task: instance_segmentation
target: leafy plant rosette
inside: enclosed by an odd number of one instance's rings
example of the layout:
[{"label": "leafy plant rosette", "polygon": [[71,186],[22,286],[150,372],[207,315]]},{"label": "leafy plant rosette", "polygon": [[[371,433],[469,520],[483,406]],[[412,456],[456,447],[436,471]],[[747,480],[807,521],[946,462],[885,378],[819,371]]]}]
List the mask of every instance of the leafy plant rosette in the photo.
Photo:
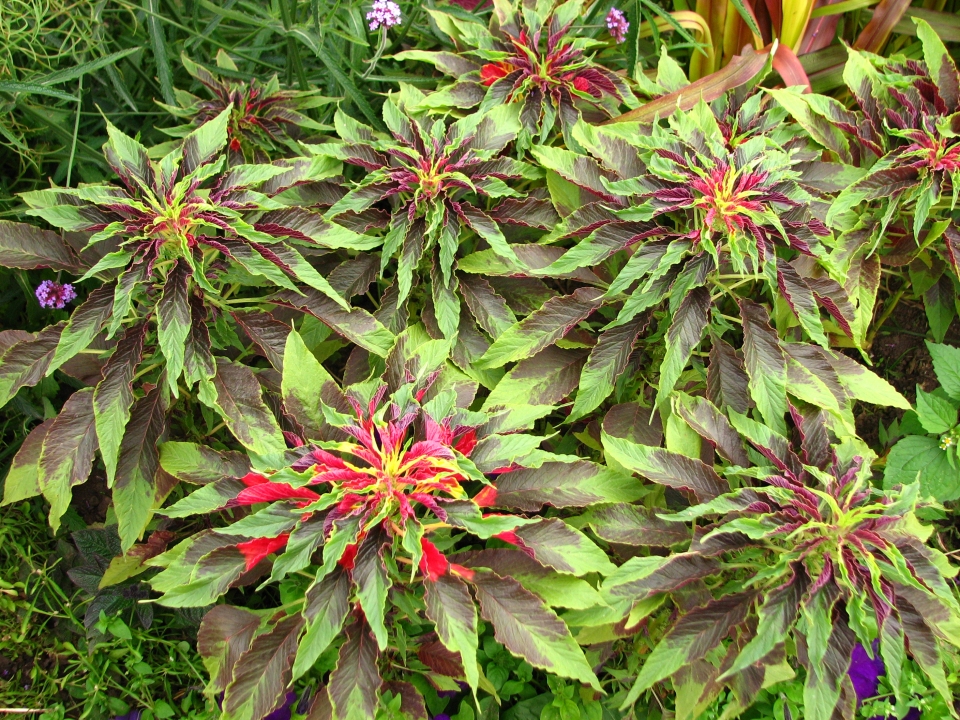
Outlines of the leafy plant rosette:
[{"label": "leafy plant rosette", "polygon": [[[230,166],[248,163],[262,164],[282,156],[299,156],[301,152],[298,143],[306,131],[323,132],[332,128],[315,121],[308,114],[310,110],[327,105],[334,101],[315,90],[282,90],[276,74],[263,83],[254,78],[247,82],[226,80],[219,77],[214,72],[183,55],[180,60],[187,72],[205,88],[210,97],[202,98],[179,88],[174,91],[178,105],[159,104],[175,117],[187,120],[186,124],[165,130],[166,134],[183,138],[197,127],[216,118],[229,107],[227,157]],[[237,73],[238,69],[233,60],[222,49],[216,56],[216,64],[222,71]]]},{"label": "leafy plant rosette", "polygon": [[[899,701],[910,690],[901,684],[901,669],[908,651],[949,705],[952,696],[943,670],[941,643],[960,644],[956,631],[960,611],[951,580],[958,572],[945,555],[928,544],[933,529],[917,520],[920,487],[917,483],[880,490],[871,484],[872,452],[853,436],[836,443],[823,412],[792,410],[798,444],[735,410],[724,414],[706,399],[676,394],[676,412],[718,457],[719,469],[696,458],[603,433],[607,458],[686,495],[692,506],[678,512],[635,518],[653,536],[667,534],[676,544],[676,524],[694,522],[694,539],[684,552],[631,558],[602,582],[603,599],[633,626],[659,607],[672,590],[700,582],[704,600],[671,623],[644,662],[624,704],[625,708],[657,683],[670,678],[677,696],[678,717],[696,718],[725,686],[732,691],[733,705],[728,716],[749,706],[762,686],[792,677],[797,662],[804,668],[804,717],[815,720],[852,715],[857,700],[847,673],[856,642],[869,649],[877,638],[889,681]],[[604,522],[587,514],[586,523]]]},{"label": "leafy plant rosette", "polygon": [[340,175],[340,163],[323,157],[275,162],[269,165],[240,165],[226,171],[224,152],[231,107],[186,136],[182,144],[158,161],[151,161],[147,149],[109,124],[105,155],[122,184],[83,184],[76,188],[52,188],[22,194],[32,214],[88,243],[78,254],[56,233],[12,222],[0,225],[0,264],[27,269],[48,267],[83,275],[78,282],[96,278],[103,283],[88,293],[67,322],[51,325],[34,336],[18,336],[0,358],[0,403],[9,402],[21,387],[34,385],[81,353],[107,355],[99,382],[72,395],[57,418],[35,428],[14,461],[18,482],[5,485],[5,503],[42,492],[51,504],[50,522],[56,527],[70,500],[70,488],[87,480],[98,448],[114,493],[124,549],[128,549],[142,532],[153,504],[164,499],[156,477],[156,442],[166,433],[166,416],[173,399],[197,384],[201,401],[229,416],[229,393],[214,356],[237,338],[229,319],[237,308],[260,301],[246,297],[264,286],[281,288],[301,298],[300,282],[317,295],[312,311],[344,330],[361,315],[370,321],[368,341],[388,332],[361,309],[352,309],[306,258],[343,247],[369,247],[368,239],[307,209],[286,204],[280,196],[294,186]]},{"label": "leafy plant rosette", "polygon": [[[718,338],[739,324],[749,325],[740,307],[759,291],[774,299],[776,325],[783,335],[801,333],[827,350],[836,334],[855,344],[865,331],[876,289],[858,296],[856,304],[839,280],[829,233],[814,211],[827,209],[816,181],[805,178],[811,155],[797,125],[783,128],[784,110],[763,108],[759,94],[746,98],[730,97],[670,116],[667,125],[640,126],[633,122],[594,127],[581,123],[572,130],[593,157],[558,148],[535,146],[531,152],[541,164],[559,178],[553,198],[565,219],[541,243],[577,242],[571,249],[536,248],[544,258],[552,252],[552,261],[531,263],[533,277],[570,277],[588,286],[551,301],[500,335],[476,364],[482,368],[496,368],[550,345],[587,318],[598,318],[600,333],[583,370],[572,417],[585,417],[610,395],[653,311],[665,305],[666,351],[661,364],[658,405],[664,404],[705,333]],[[461,270],[490,275],[514,275],[524,272],[485,252],[464,258]],[[786,405],[770,415],[776,428]]]},{"label": "leafy plant rosette", "polygon": [[607,44],[573,33],[573,23],[584,14],[584,0],[557,3],[553,0],[522,1],[495,0],[489,28],[460,14],[432,8],[428,11],[438,27],[461,52],[408,50],[397,54],[396,59],[426,61],[457,81],[451,85],[442,87],[427,97],[421,106],[441,110],[478,108],[481,113],[505,103],[519,105],[522,128],[518,143],[525,150],[534,142],[547,143],[558,123],[568,145],[575,142],[570,132],[581,115],[592,121],[617,115],[621,105],[636,107],[637,101],[623,77],[594,61],[589,52]]},{"label": "leafy plant rosette", "polygon": [[[579,646],[552,608],[603,604],[593,586],[583,578],[615,571],[603,550],[552,512],[537,517],[537,511],[637,499],[640,485],[627,475],[576,457],[557,455],[538,448],[545,438],[525,432],[511,412],[492,414],[467,410],[477,385],[446,363],[447,341],[429,339],[418,325],[400,335],[383,377],[341,389],[310,353],[296,331],[286,337],[282,380],[284,408],[299,420],[309,441],[295,450],[270,456],[251,454],[254,470],[241,477],[220,477],[162,511],[171,518],[249,510],[235,521],[197,534],[150,562],[165,569],[150,580],[163,605],[208,606],[236,584],[245,584],[270,571],[269,583],[280,583],[283,607],[260,614],[220,605],[205,618],[199,639],[213,677],[211,690],[223,690],[226,718],[261,718],[272,711],[290,683],[310,671],[322,654],[341,639],[336,666],[323,683],[333,718],[374,718],[384,673],[390,679],[396,653],[436,638],[423,627],[428,622],[444,647],[457,656],[471,690],[490,689],[477,666],[478,614],[492,624],[497,641],[532,665],[601,689]],[[171,474],[190,473],[196,464],[183,461],[201,450],[182,443],[167,443],[161,461]],[[531,516],[484,512],[493,505],[531,512]],[[501,540],[501,549],[481,549],[490,538]]]},{"label": "leafy plant rosette", "polygon": [[927,345],[940,386],[929,393],[917,385],[915,409],[884,431],[884,436],[898,438],[887,455],[884,470],[884,483],[886,487],[918,483],[923,496],[931,496],[941,503],[960,498],[960,466],[957,455],[960,432],[958,425],[958,410],[960,406],[960,350],[947,345],[932,343],[928,341]]},{"label": "leafy plant rosette", "polygon": [[960,71],[934,29],[925,20],[914,18],[923,56],[918,61],[898,54],[887,58],[851,49],[842,74],[860,112],[850,111],[834,99],[817,95],[784,96],[782,91],[772,91],[815,139],[845,162],[859,165],[858,177],[837,195],[826,218],[826,223],[863,242],[865,254],[879,250],[883,263],[895,266],[910,265],[913,293],[922,296],[936,341],[941,341],[955,315],[956,276],[960,275],[960,231],[953,216],[960,187],[960,142],[957,131],[960,108]]},{"label": "leafy plant rosette", "polygon": [[456,338],[460,321],[461,293],[455,272],[461,244],[485,243],[493,253],[516,264],[523,264],[500,228],[500,222],[546,230],[558,218],[546,200],[528,196],[524,189],[543,175],[535,166],[508,156],[505,150],[517,140],[520,124],[516,106],[502,105],[485,112],[476,112],[447,125],[442,119],[431,119],[414,109],[424,95],[413,87],[404,85],[383,104],[383,119],[391,134],[380,133],[339,112],[334,120],[342,142],[304,146],[319,157],[327,156],[364,169],[367,174],[324,213],[332,221],[348,213],[359,214],[386,204],[391,212],[381,247],[380,268],[382,274],[393,260],[397,260],[393,304],[402,307],[409,297],[418,270],[427,262],[434,316],[445,337]]}]

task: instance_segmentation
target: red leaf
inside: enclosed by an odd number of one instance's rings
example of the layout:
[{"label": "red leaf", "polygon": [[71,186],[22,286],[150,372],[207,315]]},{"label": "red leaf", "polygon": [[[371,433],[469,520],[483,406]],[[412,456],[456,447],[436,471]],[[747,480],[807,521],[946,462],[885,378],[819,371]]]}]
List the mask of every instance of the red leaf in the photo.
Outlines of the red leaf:
[{"label": "red leaf", "polygon": [[242,554],[246,562],[246,571],[250,570],[262,560],[269,555],[286,546],[289,537],[289,533],[283,533],[275,538],[259,538],[238,544],[237,548]]},{"label": "red leaf", "polygon": [[457,678],[465,677],[462,663],[458,653],[454,653],[448,649],[439,641],[434,641],[423,645],[418,649],[417,654],[420,661],[434,672],[441,675]]},{"label": "red leaf", "polygon": [[295,488],[286,483],[265,482],[250,486],[240,492],[234,502],[235,505],[251,505],[257,503],[291,499],[313,501],[320,498],[319,494],[307,488]]},{"label": "red leaf", "polygon": [[432,582],[436,582],[439,577],[446,574],[449,567],[449,563],[447,559],[432,542],[425,538],[421,538],[421,546],[423,553],[420,562],[420,569],[424,576]]}]

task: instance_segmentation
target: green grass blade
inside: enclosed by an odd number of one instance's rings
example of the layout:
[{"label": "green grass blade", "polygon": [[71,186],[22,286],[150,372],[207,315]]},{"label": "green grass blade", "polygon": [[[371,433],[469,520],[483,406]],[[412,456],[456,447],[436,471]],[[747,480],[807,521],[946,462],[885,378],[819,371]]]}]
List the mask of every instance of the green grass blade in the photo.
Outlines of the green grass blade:
[{"label": "green grass blade", "polygon": [[38,83],[44,85],[54,85],[77,79],[82,76],[89,73],[111,65],[137,51],[139,47],[132,47],[105,56],[96,60],[91,61],[47,75],[48,76],[32,79]]},{"label": "green grass blade", "polygon": [[172,73],[169,61],[163,29],[158,18],[157,0],[144,0],[145,9],[147,14],[146,22],[148,29],[157,69],[157,74],[164,102],[170,105],[176,105],[176,98],[173,90]]},{"label": "green grass blade", "polygon": [[78,98],[67,93],[36,83],[30,82],[30,83],[11,81],[0,81],[0,92],[44,95],[67,101],[77,102]]}]

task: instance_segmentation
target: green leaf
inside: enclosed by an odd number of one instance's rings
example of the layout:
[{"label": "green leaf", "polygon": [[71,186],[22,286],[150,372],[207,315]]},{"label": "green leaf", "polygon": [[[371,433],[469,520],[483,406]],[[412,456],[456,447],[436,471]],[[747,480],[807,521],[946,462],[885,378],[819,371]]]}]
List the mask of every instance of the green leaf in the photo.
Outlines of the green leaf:
[{"label": "green leaf", "polygon": [[292,679],[296,680],[310,670],[319,657],[339,634],[350,608],[350,579],[346,572],[338,566],[329,574],[314,582],[306,592],[303,614],[306,621],[305,632],[299,644],[292,672]]},{"label": "green leaf", "polygon": [[165,281],[162,295],[157,305],[158,327],[158,338],[160,349],[166,361],[166,375],[168,386],[174,397],[178,397],[178,382],[184,368],[185,346],[191,327],[191,314],[188,295],[188,284],[191,273],[190,265],[179,259]]},{"label": "green leaf", "polygon": [[496,485],[484,492],[494,492],[488,501],[490,506],[510,508],[528,512],[539,512],[543,506],[559,507],[581,507],[606,502],[633,502],[642,496],[643,490],[639,482],[633,478],[611,468],[584,460],[569,463],[548,462],[537,468],[523,468],[498,476]]},{"label": "green leaf", "polygon": [[495,638],[512,653],[535,666],[562,677],[571,678],[600,690],[600,685],[583,653],[565,625],[543,601],[512,578],[499,576],[491,571],[476,570],[471,582],[475,589],[483,617],[493,625]]},{"label": "green leaf", "polygon": [[74,393],[66,402],[44,437],[38,463],[39,471],[39,486],[44,496],[50,504],[50,524],[56,530],[71,501],[72,487],[86,481],[90,473],[97,446],[93,407],[93,390],[88,388]]},{"label": "green leaf", "polygon": [[605,453],[622,466],[640,474],[654,482],[693,494],[698,502],[707,502],[729,491],[728,483],[719,477],[713,468],[696,459],[657,447],[641,445],[622,438],[616,438],[602,431],[601,436]]},{"label": "green leaf", "polygon": [[946,345],[927,341],[926,345],[932,359],[936,376],[944,391],[955,400],[960,401],[960,349]]},{"label": "green leaf", "polygon": [[697,287],[690,291],[684,298],[676,312],[666,337],[666,351],[660,367],[660,377],[656,403],[659,408],[666,402],[673,390],[676,383],[687,364],[694,349],[699,345],[708,322],[711,303],[710,291],[703,287]]},{"label": "green leaf", "polygon": [[103,378],[94,389],[93,402],[97,436],[102,460],[106,468],[108,487],[112,487],[115,479],[118,455],[125,428],[130,417],[130,409],[134,401],[132,383],[136,369],[142,357],[146,322],[128,330],[103,368]]},{"label": "green leaf", "polygon": [[884,487],[889,489],[897,485],[907,485],[917,481],[919,475],[920,488],[922,496],[930,496],[941,502],[960,498],[960,468],[956,462],[951,463],[948,457],[948,451],[941,448],[938,440],[924,436],[908,436],[899,440],[888,455],[884,471]]},{"label": "green leaf", "polygon": [[68,245],[57,233],[26,224],[0,220],[0,265],[10,268],[30,269],[45,268],[76,273],[82,272],[82,266]]},{"label": "green leaf", "polygon": [[392,583],[387,574],[383,559],[383,548],[389,541],[379,526],[362,541],[358,550],[352,575],[357,591],[357,598],[381,651],[387,648],[387,630],[384,622],[387,594]]},{"label": "green leaf", "polygon": [[581,376],[573,409],[569,418],[571,422],[581,418],[595,410],[613,391],[616,381],[625,368],[638,337],[648,323],[648,318],[639,316],[624,324],[606,329],[601,335],[596,345],[591,351]]},{"label": "green leaf", "polygon": [[379,654],[375,640],[362,616],[347,627],[345,642],[341,645],[336,669],[331,673],[327,686],[333,712],[331,720],[370,720],[375,717],[379,698],[379,692],[382,681],[378,667]]},{"label": "green leaf", "polygon": [[255,632],[259,627],[261,618],[257,614],[244,609],[227,605],[216,605],[205,615],[199,629],[197,640],[197,647],[210,678],[210,687],[221,693],[232,680],[234,668],[241,654],[249,648]]},{"label": "green leaf", "polygon": [[9,470],[3,484],[4,492],[3,499],[0,505],[6,505],[24,500],[40,494],[41,490],[39,482],[39,469],[38,464],[44,438],[52,426],[54,419],[50,418],[32,429],[25,439],[11,462]]},{"label": "green leaf", "polygon": [[742,592],[721,597],[693,610],[679,619],[672,629],[658,644],[646,659],[634,684],[621,707],[625,710],[638,699],[641,693],[657,682],[671,676],[685,665],[702,658],[721,643],[731,629],[743,622],[752,604],[753,594],[749,592]]},{"label": "green leaf", "polygon": [[249,470],[250,466],[249,461],[243,453],[232,451],[217,451],[208,447],[187,442],[166,442],[161,445],[159,460],[161,467],[179,480],[203,486],[223,479],[243,477]]},{"label": "green leaf", "polygon": [[159,445],[166,430],[167,396],[162,388],[156,388],[134,404],[119,450],[113,494],[114,505],[118,520],[121,546],[124,551],[130,549],[142,534],[150,518],[157,494],[156,474],[159,467]]},{"label": "green leaf", "polygon": [[918,384],[917,389],[917,414],[924,430],[929,433],[940,434],[947,432],[957,425],[957,407],[948,400],[938,395],[925,392]]},{"label": "green leaf", "polygon": [[530,357],[549,345],[553,344],[600,306],[604,292],[594,288],[580,288],[570,295],[551,299],[521,322],[505,331],[490,347],[477,363],[480,368],[496,368],[508,363]]},{"label": "green leaf", "polygon": [[478,645],[477,613],[474,602],[465,583],[457,577],[447,574],[439,577],[434,581],[424,579],[424,595],[426,603],[426,615],[435,625],[440,640],[447,649],[460,655],[466,679],[475,694],[479,683],[479,674],[476,656]]},{"label": "green leaf", "polygon": [[571,527],[558,518],[551,518],[524,525],[516,529],[514,533],[521,542],[523,547],[530,551],[538,562],[558,571],[580,576],[596,572],[607,575],[616,569],[601,549],[583,533]]},{"label": "green leaf", "polygon": [[287,448],[284,438],[275,418],[265,404],[262,398],[260,385],[253,373],[248,367],[232,362],[224,358],[217,357],[217,374],[213,382],[216,392],[216,407],[233,435],[248,449],[259,455],[268,455],[282,452]]},{"label": "green leaf", "polygon": [[104,324],[111,314],[113,306],[114,285],[105,285],[91,292],[82,305],[74,311],[62,333],[54,355],[46,371],[47,376],[51,374],[65,362],[87,347],[101,330]]},{"label": "green leaf", "polygon": [[770,327],[769,316],[765,308],[751,301],[744,299],[739,301],[743,323],[744,339],[743,348],[750,392],[765,422],[782,435],[786,430],[784,416],[787,411],[787,363],[775,331]]},{"label": "green leaf", "polygon": [[283,619],[266,632],[254,638],[249,649],[241,655],[234,668],[234,677],[226,689],[223,701],[223,720],[260,720],[275,709],[291,680],[291,668],[299,636],[305,620],[297,614]]},{"label": "green leaf", "polygon": [[276,295],[277,301],[309,313],[357,345],[380,357],[386,357],[395,340],[395,336],[373,316],[361,308],[353,308],[348,312],[327,297],[312,289],[307,291],[302,295],[288,291],[282,291]]},{"label": "green leaf", "polygon": [[164,102],[168,105],[177,105],[176,98],[174,91],[171,71],[164,32],[161,22],[162,15],[159,8],[158,0],[143,0],[147,27],[150,37],[154,60]]},{"label": "green leaf", "polygon": [[296,331],[292,331],[287,336],[285,345],[281,389],[285,410],[293,416],[303,427],[308,439],[320,439],[323,433],[322,429],[326,423],[321,409],[324,396],[339,390],[334,379],[307,348],[302,338]]},{"label": "green leaf", "polygon": [[15,94],[34,94],[43,95],[70,102],[77,102],[80,100],[76,96],[57,90],[35,82],[21,82],[5,80],[0,82],[0,92]]}]

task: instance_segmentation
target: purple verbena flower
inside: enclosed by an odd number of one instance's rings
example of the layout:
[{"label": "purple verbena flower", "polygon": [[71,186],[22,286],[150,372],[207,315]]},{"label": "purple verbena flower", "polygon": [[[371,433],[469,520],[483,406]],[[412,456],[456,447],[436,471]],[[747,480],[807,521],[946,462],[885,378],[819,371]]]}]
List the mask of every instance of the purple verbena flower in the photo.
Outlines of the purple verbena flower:
[{"label": "purple verbena flower", "polygon": [[[855,646],[851,656],[851,663],[848,673],[855,690],[858,706],[866,700],[874,697],[878,694],[880,677],[886,673],[884,663],[878,652],[879,640],[874,640],[871,646],[873,658],[869,657],[866,649],[859,643]],[[916,708],[911,708],[903,720],[920,720],[920,711]],[[895,720],[895,715],[884,718],[880,716],[874,716],[869,720]]]},{"label": "purple verbena flower", "polygon": [[400,24],[401,20],[401,10],[397,3],[392,0],[375,0],[372,6],[371,11],[366,14],[366,18],[369,22],[369,30],[374,31],[381,27],[388,28]]},{"label": "purple verbena flower", "polygon": [[609,32],[618,44],[624,42],[629,28],[629,24],[624,13],[620,10],[616,8],[611,8],[606,17],[606,24]]},{"label": "purple verbena flower", "polygon": [[869,698],[874,697],[877,693],[880,678],[885,672],[884,664],[878,652],[878,641],[874,641],[872,648],[873,658],[869,657],[866,649],[859,642],[854,648],[851,658],[851,664],[848,672],[858,699],[858,704]]},{"label": "purple verbena flower", "polygon": [[35,293],[41,307],[50,308],[63,309],[65,305],[77,297],[76,292],[71,284],[60,284],[50,280],[44,280],[37,288]]},{"label": "purple verbena flower", "polygon": [[286,695],[284,701],[280,706],[265,717],[264,720],[290,720],[292,715],[292,707],[297,698],[297,693],[293,690],[289,690]]}]

